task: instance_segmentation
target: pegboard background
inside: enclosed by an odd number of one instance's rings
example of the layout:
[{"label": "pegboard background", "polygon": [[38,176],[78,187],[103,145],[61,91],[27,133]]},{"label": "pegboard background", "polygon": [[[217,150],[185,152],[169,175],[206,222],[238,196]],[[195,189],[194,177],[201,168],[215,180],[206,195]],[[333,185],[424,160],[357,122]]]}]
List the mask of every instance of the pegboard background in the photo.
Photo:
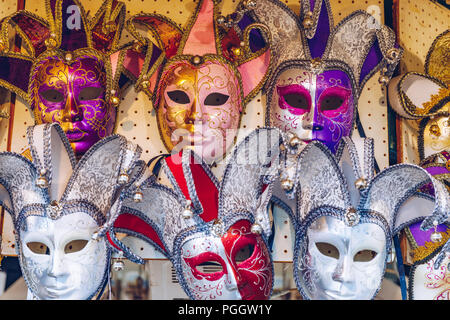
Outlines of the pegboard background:
[{"label": "pegboard background", "polygon": [[[116,132],[125,136],[142,147],[144,160],[148,160],[157,154],[167,153],[160,139],[156,121],[156,117],[149,99],[142,93],[136,93],[132,87],[125,92],[119,109],[116,128]],[[377,81],[380,74],[376,73],[366,84],[362,92],[359,102],[360,118],[367,136],[375,138],[375,151],[378,164],[381,170],[389,165],[387,114],[387,103],[384,90]],[[168,16],[183,27],[196,7],[196,0],[122,0],[126,3],[127,17],[141,12],[158,13]],[[384,0],[330,0],[335,24],[339,23],[342,19],[355,10],[361,9],[367,11],[384,24]],[[11,141],[11,151],[21,153],[26,147],[25,128],[34,124],[32,113],[22,99],[16,98]],[[265,97],[259,93],[247,106],[243,114],[238,140],[245,136],[249,131],[263,125],[265,117],[264,110]],[[6,214],[3,228],[2,249],[2,255],[15,255],[14,242],[10,220]],[[281,241],[279,250],[280,256],[275,257],[274,261],[290,261],[292,256],[291,241]],[[25,4],[25,9],[45,18],[44,2],[27,0]],[[15,11],[17,0],[0,0],[0,18]],[[81,0],[85,8],[92,17],[103,2],[98,0]],[[223,0],[221,4],[221,10],[224,15],[231,13],[237,4],[238,0]],[[300,11],[299,0],[285,0],[286,4],[297,13]],[[125,29],[121,40],[124,44],[132,39]],[[219,165],[211,169],[220,178],[223,165]],[[5,138],[2,134],[0,138],[0,150],[6,150],[3,142]],[[357,138],[359,134],[356,130],[353,137]],[[6,125],[4,120],[0,126]],[[279,239],[286,239],[284,235]]]},{"label": "pegboard background", "polygon": [[[407,72],[414,71],[424,73],[424,68],[426,56],[431,45],[436,37],[443,32],[450,28],[450,10],[435,2],[419,0],[400,0],[398,8],[398,28],[397,33],[400,45],[404,48],[404,54],[399,69],[402,74]],[[417,164],[420,162],[417,143],[418,129],[418,121],[401,119],[400,120],[397,134],[400,142],[398,149],[399,162],[403,162]]]}]

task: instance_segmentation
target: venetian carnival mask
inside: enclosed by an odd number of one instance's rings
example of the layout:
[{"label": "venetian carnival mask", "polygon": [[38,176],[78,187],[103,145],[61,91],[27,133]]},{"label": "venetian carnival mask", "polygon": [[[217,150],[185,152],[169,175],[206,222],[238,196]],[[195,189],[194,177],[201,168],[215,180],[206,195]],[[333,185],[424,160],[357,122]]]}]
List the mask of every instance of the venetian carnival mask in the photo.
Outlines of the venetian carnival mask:
[{"label": "venetian carnival mask", "polygon": [[160,82],[162,94],[158,110],[158,120],[165,143],[170,151],[183,140],[183,144],[193,146],[196,152],[203,155],[208,159],[213,159],[225,153],[234,142],[239,123],[242,106],[239,81],[235,76],[233,71],[227,64],[212,60],[204,63],[201,67],[193,67],[189,61],[176,62],[164,72]]},{"label": "venetian carnival mask", "polygon": [[[402,164],[387,168],[374,177],[373,139],[366,139],[364,143],[364,154],[361,158],[352,141],[344,137],[335,157],[321,142],[313,142],[305,147],[300,156],[299,165],[297,209],[295,216],[296,235],[294,254],[294,275],[297,286],[304,299],[373,299],[378,292],[384,273],[392,236],[406,224],[423,214],[428,218],[448,212],[449,206],[449,196],[444,186],[433,178],[423,169],[414,165]],[[436,191],[436,200],[416,195],[417,187],[431,182]]]},{"label": "venetian carnival mask", "polygon": [[[164,52],[167,60],[161,68],[161,75],[159,80],[154,76],[155,68],[144,69],[136,84],[138,90],[143,90],[152,98],[157,114],[158,127],[162,141],[169,151],[176,153],[184,147],[189,146],[206,161],[211,162],[222,158],[235,142],[244,106],[254,97],[265,79],[269,68],[271,57],[268,44],[262,40],[260,29],[266,30],[265,26],[258,24],[249,25],[239,36],[225,27],[215,20],[218,14],[217,2],[210,0],[201,0],[186,29],[182,30],[168,18],[149,14],[138,14],[130,19],[127,28],[141,44],[148,44],[148,39],[140,34],[137,28],[148,30]],[[261,44],[256,51],[252,50],[254,42],[261,40]]]},{"label": "venetian carnival mask", "polygon": [[264,86],[267,97],[266,125],[275,126],[286,132],[290,132],[306,143],[315,140],[321,141],[334,153],[342,137],[351,135],[355,121],[359,96],[365,83],[376,71],[381,70],[380,82],[386,84],[400,59],[402,51],[395,43],[395,34],[391,29],[383,25],[379,25],[375,28],[369,23],[371,16],[363,11],[357,11],[345,18],[337,26],[333,26],[331,8],[328,0],[302,1],[299,17],[281,1],[263,0],[255,2],[254,8],[246,14],[248,19],[266,24],[271,31],[274,56],[273,70]]},{"label": "venetian carnival mask", "polygon": [[[406,250],[402,250],[403,259],[404,263],[411,266],[410,273],[408,279],[408,298],[412,300],[449,300],[450,281],[449,266],[449,257],[440,253],[446,253],[443,248],[449,239],[449,225],[445,220],[443,224],[434,225],[431,229],[423,231],[420,227],[423,217],[419,217],[419,221],[406,226],[402,231],[402,236],[406,236]],[[421,162],[420,166],[436,179],[444,183],[448,192],[450,186],[448,177],[450,170],[448,167],[450,156],[447,151],[442,151],[428,157]],[[434,195],[434,188],[430,183],[419,189],[422,196],[432,199]]]},{"label": "venetian carnival mask", "polygon": [[343,136],[349,136],[352,128],[354,107],[351,81],[344,71],[332,70],[317,74],[301,68],[292,68],[283,72],[277,79],[272,96],[270,108],[270,118],[273,125],[280,128],[284,131],[293,133],[304,142],[309,142],[313,140],[319,140],[332,150],[336,150],[337,144]]},{"label": "venetian carnival mask", "polygon": [[[450,188],[449,174],[450,170],[450,133],[449,118],[450,96],[449,55],[450,31],[447,30],[436,37],[427,54],[425,64],[425,73],[408,72],[393,79],[389,86],[389,99],[393,108],[402,118],[410,120],[417,120],[418,128],[417,142],[419,154],[420,165],[435,178],[445,184],[448,192]],[[448,240],[448,224],[443,216],[437,225],[429,225],[433,228],[426,231],[419,229],[420,221],[404,227],[402,235],[406,236],[408,247],[402,252],[405,263],[412,266],[409,278],[409,299],[449,299],[450,282],[448,254],[450,250]],[[419,190],[430,196],[434,196],[435,192],[432,185],[427,185]]]},{"label": "venetian carnival mask", "polygon": [[34,76],[33,82],[34,92],[34,108],[35,120],[37,124],[56,122],[60,124],[76,152],[83,155],[94,143],[113,133],[116,115],[116,108],[106,101],[106,72],[102,62],[95,57],[87,57],[76,60],[69,65],[64,61],[52,58],[44,60],[39,66]]},{"label": "venetian carnival mask", "polygon": [[425,73],[409,72],[394,78],[389,85],[388,97],[393,109],[403,118],[413,120],[419,120],[418,141],[419,156],[421,161],[426,158],[442,151],[449,151],[450,145],[450,127],[449,123],[450,91],[449,87],[450,81],[449,69],[450,63],[450,31],[448,30],[437,36],[427,54],[427,58],[425,62]]},{"label": "venetian carnival mask", "polygon": [[[130,59],[126,59],[128,47],[118,52],[118,43],[124,25],[125,7],[123,3],[115,0],[105,1],[93,19],[89,19],[78,0],[64,1],[47,1],[45,6],[48,8],[46,20],[26,11],[19,11],[4,19],[1,26],[3,32],[0,41],[0,64],[6,72],[0,75],[0,85],[18,94],[28,102],[34,113],[36,124],[56,122],[60,124],[78,157],[82,155],[99,140],[111,134],[115,127],[117,108],[120,102],[119,94],[139,72],[122,73]],[[15,30],[23,41],[25,50],[21,53],[14,52],[14,47],[7,38],[10,29]]]},{"label": "venetian carnival mask", "polygon": [[100,298],[106,285],[109,276],[111,249],[105,235],[120,210],[120,202],[119,197],[124,187],[133,181],[133,170],[142,168],[145,164],[138,161],[141,149],[129,143],[122,136],[112,135],[97,143],[76,164],[75,155],[64,133],[58,124],[45,124],[29,127],[27,132],[33,158],[32,162],[20,155],[12,153],[0,153],[1,170],[0,175],[0,203],[12,217],[16,238],[17,249],[21,270],[28,288],[28,299],[59,299],[75,300]]},{"label": "venetian carnival mask", "polygon": [[[205,162],[191,150],[187,149],[180,152],[181,164],[174,160],[175,154],[163,160],[162,168],[171,181],[175,189],[170,189],[155,182],[153,176],[141,183],[135,189],[131,188],[124,202],[122,213],[114,223],[114,231],[129,235],[120,241],[112,234],[113,243],[132,261],[143,263],[132,244],[133,238],[144,240],[139,247],[146,245],[152,245],[170,259],[177,273],[177,278],[189,298],[212,300],[220,299],[243,300],[268,299],[272,291],[273,283],[273,266],[267,243],[271,230],[269,215],[266,209],[271,196],[272,182],[276,178],[278,150],[281,139],[280,132],[276,129],[258,129],[245,138],[235,149],[226,168],[222,182],[218,182]],[[133,194],[140,191],[143,195],[142,200],[135,202]],[[216,267],[212,272],[207,266]]]}]

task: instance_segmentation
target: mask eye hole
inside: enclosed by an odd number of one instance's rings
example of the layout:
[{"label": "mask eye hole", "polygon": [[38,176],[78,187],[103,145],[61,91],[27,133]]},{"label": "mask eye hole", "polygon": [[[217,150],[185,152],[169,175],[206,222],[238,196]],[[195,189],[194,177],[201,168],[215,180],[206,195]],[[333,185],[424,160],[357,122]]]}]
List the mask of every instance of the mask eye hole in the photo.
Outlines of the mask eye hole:
[{"label": "mask eye hole", "polygon": [[29,242],[25,245],[34,253],[44,255],[50,255],[50,251],[47,245],[44,244],[40,242]]},{"label": "mask eye hole", "polygon": [[325,96],[321,101],[321,109],[322,111],[335,110],[341,107],[344,103],[345,99],[339,95],[333,94],[332,94]]},{"label": "mask eye hole", "polygon": [[239,263],[244,261],[248,259],[252,256],[255,249],[255,247],[253,244],[249,244],[245,246],[238,251],[235,258],[236,262]]},{"label": "mask eye hole", "polygon": [[377,252],[376,252],[372,250],[359,250],[354,256],[353,260],[356,262],[367,262],[372,260],[373,259],[377,256]]},{"label": "mask eye hole", "polygon": [[85,101],[98,99],[101,95],[103,92],[103,88],[97,87],[84,87],[80,92],[78,97],[80,101]]},{"label": "mask eye hole", "polygon": [[222,266],[219,262],[215,261],[206,261],[197,265],[196,268],[198,271],[208,275],[222,272],[223,271],[223,267]]},{"label": "mask eye hole", "polygon": [[87,245],[88,241],[89,240],[78,239],[80,240],[75,240],[71,241],[65,245],[64,252],[67,254],[74,253],[80,251]]},{"label": "mask eye hole", "polygon": [[46,101],[53,103],[59,103],[63,101],[64,101],[64,96],[61,92],[54,89],[49,89],[42,92],[41,95]]},{"label": "mask eye hole", "polygon": [[329,243],[321,242],[320,242],[315,243],[315,244],[320,253],[324,255],[335,259],[339,259],[339,251],[336,247]]},{"label": "mask eye hole", "polygon": [[307,110],[309,109],[309,105],[308,100],[303,94],[299,93],[287,93],[283,95],[283,97],[284,101],[290,106],[294,108]]},{"label": "mask eye hole", "polygon": [[215,106],[219,106],[224,104],[228,101],[229,97],[230,96],[220,93],[216,92],[208,95],[205,99],[204,104],[206,105]]},{"label": "mask eye hole", "polygon": [[190,103],[190,99],[188,95],[183,91],[179,90],[176,90],[172,91],[168,91],[167,94],[170,99],[174,102],[178,104],[186,104]]}]

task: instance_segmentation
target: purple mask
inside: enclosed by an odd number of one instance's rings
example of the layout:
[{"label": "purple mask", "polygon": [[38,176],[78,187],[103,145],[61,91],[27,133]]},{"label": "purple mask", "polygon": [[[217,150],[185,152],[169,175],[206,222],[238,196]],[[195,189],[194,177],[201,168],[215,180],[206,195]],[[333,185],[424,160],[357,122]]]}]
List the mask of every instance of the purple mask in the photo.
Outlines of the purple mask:
[{"label": "purple mask", "polygon": [[293,133],[306,142],[318,140],[325,144],[334,153],[342,136],[349,136],[353,125],[354,103],[354,97],[350,78],[345,72],[338,70],[329,70],[319,73],[314,73],[301,66],[283,70],[276,79],[269,95],[270,103],[269,122],[284,131]]},{"label": "purple mask", "polygon": [[57,57],[49,57],[38,64],[32,77],[32,100],[36,124],[58,122],[66,134],[75,152],[78,157],[85,153],[95,143],[113,132],[116,116],[116,108],[106,101],[106,71],[102,62],[93,56],[81,56],[70,61],[64,61]]},{"label": "purple mask", "polygon": [[245,13],[238,26],[243,30],[248,21],[257,21],[266,25],[271,32],[271,43],[274,57],[273,70],[265,84],[264,90],[268,96],[266,118],[266,126],[274,126],[296,135],[303,141],[320,140],[334,153],[341,138],[352,134],[359,96],[367,80],[380,71],[379,82],[386,84],[400,59],[402,51],[396,44],[394,31],[383,25],[372,26],[368,21],[372,21],[373,17],[365,11],[356,11],[341,20],[338,24],[334,24],[329,0],[317,0],[301,1],[299,15],[280,1],[260,0],[254,3],[251,12]]}]

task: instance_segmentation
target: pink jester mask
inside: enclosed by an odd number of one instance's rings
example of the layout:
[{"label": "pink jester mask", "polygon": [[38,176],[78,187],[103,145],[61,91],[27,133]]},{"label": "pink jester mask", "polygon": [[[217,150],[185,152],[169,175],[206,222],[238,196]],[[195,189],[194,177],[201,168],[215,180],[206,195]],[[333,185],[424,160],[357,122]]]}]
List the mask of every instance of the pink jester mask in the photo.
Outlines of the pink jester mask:
[{"label": "pink jester mask", "polygon": [[[113,245],[132,261],[140,263],[145,261],[133,250],[149,244],[170,259],[177,273],[177,278],[189,298],[199,300],[264,300],[269,298],[272,292],[274,271],[267,240],[271,232],[271,226],[267,206],[272,194],[272,183],[277,175],[271,175],[276,165],[281,135],[279,129],[257,129],[236,146],[221,182],[217,181],[207,164],[191,150],[182,150],[179,154],[166,157],[162,163],[162,170],[171,181],[174,189],[158,184],[152,176],[130,190],[129,196],[125,199],[122,213],[116,220],[111,237]],[[136,192],[142,193],[142,200],[135,201]],[[121,233],[127,235],[119,241],[115,233]],[[133,245],[133,239],[139,240],[140,246]],[[181,156],[181,164],[174,158]]]},{"label": "pink jester mask", "polygon": [[36,124],[51,123],[55,122],[60,124],[78,158],[82,156],[90,147],[103,138],[112,134],[115,127],[117,108],[120,102],[119,93],[136,77],[129,73],[122,72],[125,64],[130,61],[128,57],[128,46],[123,50],[118,50],[118,42],[124,25],[125,7],[123,3],[115,0],[105,1],[93,19],[89,19],[83,8],[78,0],[64,1],[60,0],[52,1],[47,0],[45,6],[49,8],[46,20],[26,11],[19,11],[4,19],[1,26],[6,35],[12,27],[22,39],[26,50],[19,54],[14,52],[14,48],[9,46],[6,38],[0,39],[0,64],[5,71],[0,76],[0,85],[18,94],[28,102],[34,114]]},{"label": "pink jester mask", "polygon": [[342,137],[351,135],[357,116],[357,105],[359,96],[367,80],[377,71],[381,69],[380,83],[386,84],[400,59],[402,50],[395,44],[395,32],[384,25],[379,25],[375,28],[367,22],[372,20],[370,15],[362,11],[355,12],[342,20],[337,26],[333,25],[331,7],[328,0],[301,1],[300,17],[281,2],[268,0],[256,1],[251,11],[240,20],[258,21],[267,25],[271,31],[274,56],[273,70],[264,86],[267,97],[266,125],[275,126],[296,136],[301,140],[308,143],[313,140],[321,141],[334,153]]},{"label": "pink jester mask", "polygon": [[237,129],[239,125],[242,103],[239,82],[230,66],[219,61],[211,60],[198,67],[193,66],[189,61],[176,62],[165,71],[160,82],[162,92],[158,110],[158,122],[165,145],[172,151],[177,144],[179,149],[185,145],[193,146],[195,151],[207,159],[213,159],[224,154],[234,142]]},{"label": "pink jester mask", "polygon": [[[138,32],[138,27],[150,32],[164,52],[167,60],[161,67],[159,81],[154,68],[144,69],[136,84],[138,90],[142,90],[152,98],[157,117],[158,126],[161,138],[168,151],[176,153],[187,145],[209,163],[221,159],[235,142],[244,106],[254,97],[261,87],[269,69],[271,58],[270,50],[263,40],[261,30],[267,28],[260,24],[249,25],[238,35],[233,28],[221,25],[221,20],[215,20],[219,10],[213,0],[201,0],[186,29],[182,30],[173,22],[158,15],[138,14],[130,19],[128,29],[143,46],[150,41]],[[255,46],[256,41],[261,45]]]}]

